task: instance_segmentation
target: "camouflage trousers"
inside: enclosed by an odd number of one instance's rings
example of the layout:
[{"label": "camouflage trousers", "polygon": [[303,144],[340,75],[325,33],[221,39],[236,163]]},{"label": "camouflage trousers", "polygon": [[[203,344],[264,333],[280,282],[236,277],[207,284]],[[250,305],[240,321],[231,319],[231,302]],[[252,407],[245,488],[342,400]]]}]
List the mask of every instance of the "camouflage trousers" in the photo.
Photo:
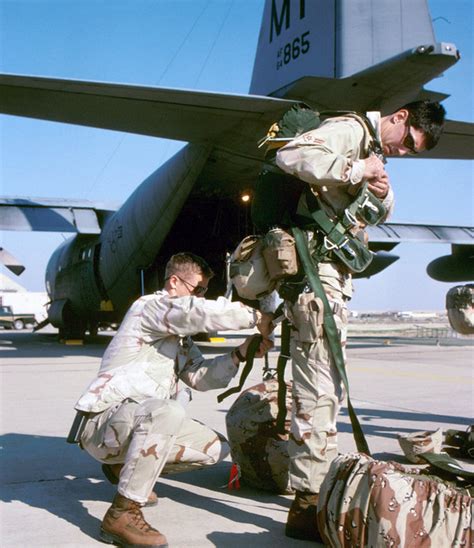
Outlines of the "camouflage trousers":
[{"label": "camouflage trousers", "polygon": [[182,405],[174,400],[148,399],[139,403],[132,400],[127,400],[91,417],[87,422],[81,438],[81,445],[92,457],[101,462],[111,464],[123,463],[118,488],[120,494],[141,504],[146,502],[160,474],[181,472],[196,468],[215,464],[225,458],[231,451],[224,437],[199,422],[188,417]]},{"label": "camouflage trousers", "polygon": [[[301,293],[297,302],[290,306],[289,315],[293,325],[290,347],[292,361],[293,397],[290,436],[288,446],[288,451],[290,458],[290,482],[294,490],[318,493],[332,461],[337,455],[337,417],[345,394],[323,330],[323,302],[312,293]],[[347,335],[347,298],[344,291],[344,283],[348,280],[335,276],[324,276],[320,274],[320,278],[333,311],[344,354]]]}]

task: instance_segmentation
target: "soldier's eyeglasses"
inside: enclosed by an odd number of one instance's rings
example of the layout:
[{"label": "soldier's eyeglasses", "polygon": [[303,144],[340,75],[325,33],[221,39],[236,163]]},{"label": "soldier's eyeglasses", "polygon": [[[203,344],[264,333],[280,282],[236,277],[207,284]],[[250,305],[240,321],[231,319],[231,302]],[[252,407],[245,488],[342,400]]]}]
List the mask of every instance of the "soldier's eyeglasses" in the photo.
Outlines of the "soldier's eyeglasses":
[{"label": "soldier's eyeglasses", "polygon": [[410,155],[414,155],[418,154],[416,147],[415,141],[412,135],[411,130],[411,126],[408,122],[407,127],[407,134],[402,143],[405,149],[407,149]]},{"label": "soldier's eyeglasses", "polygon": [[175,274],[174,274],[180,281],[184,283],[190,292],[192,294],[196,296],[203,295],[206,293],[208,288],[203,286],[198,285],[194,286],[189,282],[185,280],[179,276]]}]

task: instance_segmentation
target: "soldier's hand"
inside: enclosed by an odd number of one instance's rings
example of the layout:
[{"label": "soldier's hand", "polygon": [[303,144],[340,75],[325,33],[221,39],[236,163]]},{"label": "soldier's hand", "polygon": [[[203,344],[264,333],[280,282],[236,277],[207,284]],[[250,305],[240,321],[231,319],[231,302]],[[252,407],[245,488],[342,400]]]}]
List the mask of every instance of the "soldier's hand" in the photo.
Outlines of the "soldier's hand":
[{"label": "soldier's hand", "polygon": [[379,178],[369,179],[368,184],[368,188],[377,198],[384,199],[387,195],[389,191],[390,187],[390,183],[388,175],[385,171]]},{"label": "soldier's hand", "polygon": [[267,339],[272,332],[274,328],[273,319],[274,318],[273,314],[269,313],[262,312],[258,312],[256,326],[261,335]]},{"label": "soldier's hand", "polygon": [[363,178],[367,180],[375,179],[379,179],[385,171],[384,164],[376,155],[372,154],[372,155],[365,159],[364,160],[365,167],[364,171]]},{"label": "soldier's hand", "polygon": [[[256,358],[260,358],[264,356],[274,345],[273,341],[267,338],[262,338],[262,339],[255,355]],[[248,347],[253,338],[259,335],[251,335],[245,339],[245,340],[238,348],[242,356],[247,357]]]}]

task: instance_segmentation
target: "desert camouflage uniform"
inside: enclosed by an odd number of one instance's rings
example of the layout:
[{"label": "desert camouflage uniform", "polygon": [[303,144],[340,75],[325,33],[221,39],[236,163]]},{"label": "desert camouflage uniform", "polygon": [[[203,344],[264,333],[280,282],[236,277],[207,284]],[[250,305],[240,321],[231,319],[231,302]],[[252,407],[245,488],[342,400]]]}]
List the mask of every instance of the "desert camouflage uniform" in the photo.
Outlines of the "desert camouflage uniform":
[{"label": "desert camouflage uniform", "polygon": [[215,464],[229,453],[228,443],[218,433],[187,417],[183,406],[175,400],[179,379],[192,388],[203,391],[225,387],[237,372],[230,353],[213,359],[205,359],[190,337],[195,333],[254,327],[256,319],[254,312],[240,303],[234,303],[222,298],[214,301],[193,297],[170,297],[166,291],[159,291],[152,295],[142,297],[133,304],[124,319],[118,332],[105,352],[98,375],[76,404],[75,409],[89,413],[89,418],[81,438],[81,446],[98,460],[109,464],[124,463],[118,487],[120,494],[141,504],[145,503],[161,471],[182,471],[194,467]]},{"label": "desert camouflage uniform", "polygon": [[[293,326],[291,345],[293,384],[293,404],[291,433],[289,443],[291,485],[295,490],[317,493],[332,460],[337,454],[337,435],[336,422],[341,402],[344,396],[340,379],[331,356],[322,327],[322,304],[307,287],[307,292],[303,292],[295,304],[286,303],[287,315]],[[362,181],[364,165],[360,160],[367,157],[371,138],[367,129],[353,115],[327,119],[321,126],[296,138],[279,150],[276,157],[276,162],[279,168],[309,184],[312,191],[317,195],[322,206],[331,217],[343,215],[346,207],[353,201]],[[346,343],[347,323],[347,301],[352,297],[352,283],[350,274],[342,264],[328,260],[318,265],[319,275],[335,318],[343,349]],[[304,192],[299,200],[297,214],[310,218]],[[393,194],[391,188],[383,203],[390,213],[393,205]],[[380,113],[367,113],[377,128],[380,121]]]},{"label": "desert camouflage uniform", "polygon": [[345,454],[337,457],[332,463],[321,488],[318,504],[318,527],[326,545],[335,548],[379,547],[383,548],[442,547],[471,547],[474,539],[474,528],[472,519],[474,514],[474,500],[467,490],[454,487],[432,476],[420,475],[420,470],[393,462],[376,461],[362,454]]}]

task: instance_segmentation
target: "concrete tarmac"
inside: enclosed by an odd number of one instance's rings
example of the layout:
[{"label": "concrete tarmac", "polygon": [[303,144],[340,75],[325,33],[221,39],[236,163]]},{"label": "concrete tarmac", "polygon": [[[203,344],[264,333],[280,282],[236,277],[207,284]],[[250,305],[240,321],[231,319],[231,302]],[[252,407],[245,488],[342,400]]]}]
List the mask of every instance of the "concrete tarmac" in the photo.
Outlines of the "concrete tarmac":
[{"label": "concrete tarmac", "polygon": [[[65,440],[74,416],[73,405],[95,374],[110,335],[102,334],[83,346],[67,346],[58,343],[53,332],[15,332],[0,330],[1,409],[1,452],[0,541],[2,547],[86,547],[105,546],[97,539],[100,523],[116,490],[102,476],[100,465],[77,447],[67,444]],[[427,341],[406,341],[394,338],[359,337],[349,340],[348,354],[351,397],[375,457],[406,462],[397,440],[398,433],[451,428],[464,429],[473,422],[473,381],[474,348],[469,340],[449,346],[431,344]],[[284,537],[284,525],[292,497],[263,492],[244,485],[238,490],[228,490],[226,486],[231,465],[230,460],[205,470],[160,478],[155,489],[159,497],[158,507],[144,509],[146,519],[166,535],[172,548],[237,547],[245,546],[302,548],[315,544]],[[194,393],[187,411],[193,416],[225,434],[225,414],[237,396],[231,396],[219,405],[216,401],[218,390],[205,393]],[[339,421],[339,444],[341,453],[355,451],[347,410],[344,406]],[[226,352],[238,344],[245,333],[226,334],[226,342],[202,345],[203,352],[209,356]],[[246,383],[248,387],[261,382],[263,360],[258,360]],[[277,352],[270,352],[270,365],[276,365]]]}]

